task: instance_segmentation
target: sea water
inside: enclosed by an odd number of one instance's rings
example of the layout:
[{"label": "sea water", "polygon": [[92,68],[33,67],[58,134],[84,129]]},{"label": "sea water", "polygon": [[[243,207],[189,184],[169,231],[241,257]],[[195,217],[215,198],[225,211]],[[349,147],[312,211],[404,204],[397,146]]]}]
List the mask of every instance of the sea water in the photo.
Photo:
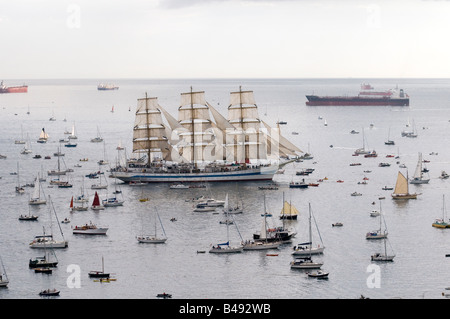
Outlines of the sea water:
[{"label": "sea water", "polygon": [[[0,153],[8,158],[0,160],[0,252],[10,283],[6,289],[0,289],[1,299],[35,299],[43,288],[58,288],[65,299],[154,299],[158,293],[167,292],[177,299],[259,298],[264,299],[319,299],[358,298],[362,295],[372,298],[442,298],[450,268],[449,230],[432,228],[433,220],[443,216],[443,195],[450,199],[450,180],[439,179],[442,170],[450,171],[450,149],[447,144],[450,131],[450,79],[191,79],[28,80],[4,81],[9,85],[28,83],[28,93],[0,95]],[[312,153],[313,159],[286,165],[283,173],[273,176],[279,190],[259,190],[267,182],[211,183],[205,188],[172,190],[167,183],[133,187],[107,177],[110,166],[115,166],[122,153],[130,155],[136,103],[140,97],[158,97],[159,103],[175,117],[180,103],[180,93],[195,91],[205,91],[206,100],[226,116],[230,91],[253,90],[261,119],[274,127],[277,121],[287,121],[280,128],[283,135],[305,152]],[[275,251],[245,251],[239,254],[219,255],[207,253],[211,246],[227,240],[227,227],[219,222],[225,218],[221,210],[214,214],[193,212],[193,203],[185,200],[202,195],[224,200],[227,193],[232,205],[242,200],[245,212],[234,216],[235,224],[228,227],[230,242],[236,244],[249,239],[261,229],[265,198],[267,211],[274,215],[267,220],[270,227],[282,225],[279,218],[284,198],[300,210],[298,220],[285,222],[298,235]],[[355,95],[363,82],[369,82],[377,91],[400,87],[410,96],[410,107],[370,106],[306,106],[305,94],[334,95]],[[314,217],[312,226],[313,242],[325,246],[324,254],[312,258],[323,263],[322,270],[329,272],[328,280],[309,278],[304,271],[290,269],[293,246],[309,240],[309,204]],[[71,197],[81,194],[83,187],[91,202],[95,191],[90,188],[97,181],[84,176],[100,170],[104,172],[109,189],[97,191],[103,200],[119,188],[125,205],[96,212],[91,210],[71,213],[69,208]],[[30,248],[29,243],[44,231],[69,240],[69,248],[55,250],[59,263],[51,275],[36,273],[27,267],[29,259],[44,255],[44,251]],[[398,172],[412,176],[416,168],[419,152],[423,154],[431,181],[424,185],[410,185],[410,191],[419,193],[417,200],[395,201],[383,187],[395,185]],[[374,209],[382,211],[382,228],[388,230],[388,254],[396,254],[392,263],[371,263],[370,256],[376,252],[384,252],[383,241],[365,239],[365,233],[380,228],[380,219],[369,215]],[[15,186],[30,183],[42,172],[48,179],[41,186],[48,204],[34,207],[27,205],[34,188],[25,186],[25,195],[15,193]],[[46,172],[57,168],[57,157],[52,155],[60,149],[66,155],[60,158],[61,168],[72,168],[74,172],[62,177],[74,186],[64,189],[50,185]],[[168,241],[164,244],[139,244],[135,236],[154,232],[155,213],[159,213]],[[109,228],[106,236],[72,235],[71,227],[89,222]],[[116,281],[100,283],[88,278],[88,271],[102,269],[102,258],[105,272],[110,272]],[[308,182],[319,182],[319,186],[305,189],[289,189],[289,183],[304,179]],[[67,137],[74,125],[77,147],[68,148],[58,141]],[[363,146],[378,153],[378,157],[352,156],[354,150]],[[13,143],[17,138],[30,141],[32,154],[19,154],[24,146]],[[115,83],[120,89],[112,91],[97,91],[99,82]],[[38,221],[18,221],[19,214],[38,214]],[[36,143],[43,127],[50,137],[46,144]],[[401,131],[414,129],[418,132],[416,138],[401,137]],[[296,172],[306,168],[315,168],[309,176],[297,176]],[[90,143],[99,131],[105,143]],[[111,165],[100,166],[96,162],[106,158]],[[141,196],[149,197],[149,202],[139,202]],[[343,227],[332,227],[335,222],[343,222]],[[395,141],[395,145],[384,145],[388,139]],[[72,220],[67,225],[60,222],[65,218]],[[120,142],[125,151],[115,150]],[[378,167],[381,162],[391,164],[387,167]],[[350,196],[357,191],[362,196]],[[158,222],[158,233],[163,233]],[[48,121],[53,115],[57,121]]]}]

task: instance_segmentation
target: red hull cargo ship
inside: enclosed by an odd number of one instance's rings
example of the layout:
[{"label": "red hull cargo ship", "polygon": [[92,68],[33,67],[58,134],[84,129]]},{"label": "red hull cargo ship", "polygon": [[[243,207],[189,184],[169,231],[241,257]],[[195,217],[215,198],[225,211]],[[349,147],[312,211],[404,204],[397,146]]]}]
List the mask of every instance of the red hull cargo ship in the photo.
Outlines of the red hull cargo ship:
[{"label": "red hull cargo ship", "polygon": [[28,86],[24,85],[20,86],[8,87],[3,84],[3,80],[0,84],[0,93],[27,93]]},{"label": "red hull cargo ship", "polygon": [[377,92],[375,91],[370,91],[374,88],[368,90],[366,85],[362,86],[363,90],[356,96],[328,96],[306,95],[307,100],[306,105],[311,106],[409,106],[409,96],[401,89],[393,89],[386,91]]}]

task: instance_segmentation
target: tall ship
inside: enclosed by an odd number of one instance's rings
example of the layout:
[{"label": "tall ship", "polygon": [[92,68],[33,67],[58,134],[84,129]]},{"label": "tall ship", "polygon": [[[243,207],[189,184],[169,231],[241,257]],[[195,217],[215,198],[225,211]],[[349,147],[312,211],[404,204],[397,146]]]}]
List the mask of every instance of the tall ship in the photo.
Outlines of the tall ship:
[{"label": "tall ship", "polygon": [[205,100],[205,91],[194,91],[181,94],[181,102],[178,108],[178,120],[160,105],[157,97],[145,97],[138,100],[133,132],[133,148],[132,155],[126,162],[125,166],[118,166],[112,170],[111,176],[128,183],[133,182],[197,182],[252,181],[271,180],[276,172],[281,157],[297,156],[301,150],[281,135],[278,128],[272,128],[259,118],[257,106],[254,99],[253,91],[245,91],[231,92],[227,119]]},{"label": "tall ship", "polygon": [[306,105],[311,106],[409,106],[409,96],[401,89],[396,88],[385,91],[373,91],[373,87],[368,84],[363,84],[358,95],[352,96],[328,96],[306,95],[307,100]]},{"label": "tall ship", "polygon": [[27,93],[28,87],[27,85],[18,86],[8,87],[2,83],[4,82],[2,81],[1,80],[0,87],[0,93]]},{"label": "tall ship", "polygon": [[119,87],[113,84],[106,84],[100,83],[99,85],[98,83],[97,89],[100,90],[118,90],[119,88]]}]

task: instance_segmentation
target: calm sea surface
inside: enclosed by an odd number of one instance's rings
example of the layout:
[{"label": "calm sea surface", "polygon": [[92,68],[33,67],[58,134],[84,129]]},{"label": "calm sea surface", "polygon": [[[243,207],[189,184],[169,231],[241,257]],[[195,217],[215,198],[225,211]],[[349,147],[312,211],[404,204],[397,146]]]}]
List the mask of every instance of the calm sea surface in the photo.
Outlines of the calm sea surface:
[{"label": "calm sea surface", "polygon": [[[422,79],[285,79],[274,80],[258,79],[230,80],[108,80],[121,88],[115,91],[98,91],[96,85],[103,80],[38,80],[4,81],[8,85],[29,84],[28,94],[0,94],[0,154],[8,156],[0,161],[0,253],[10,281],[8,288],[0,290],[0,299],[34,299],[42,289],[54,287],[62,291],[60,298],[72,299],[155,298],[158,293],[168,292],[178,299],[259,298],[263,299],[310,298],[318,299],[357,298],[362,295],[372,298],[440,298],[449,285],[450,259],[444,256],[450,252],[450,230],[433,228],[432,222],[443,214],[443,194],[450,201],[450,180],[439,179],[442,170],[450,171],[450,80]],[[99,192],[102,199],[119,187],[125,201],[124,206],[97,211],[69,212],[70,197],[80,195],[83,184],[92,201],[94,193],[90,186],[98,181],[83,176],[100,169],[96,161],[105,158],[115,164],[119,155],[116,146],[120,143],[130,151],[136,100],[147,95],[159,97],[159,103],[175,116],[182,92],[189,92],[191,85],[194,90],[204,90],[208,101],[226,115],[230,91],[253,90],[261,118],[273,126],[278,120],[288,122],[281,127],[282,134],[303,150],[312,153],[313,159],[287,165],[284,172],[273,177],[280,185],[278,190],[257,190],[265,182],[213,183],[206,189],[171,190],[167,184],[150,185],[139,187],[120,185],[108,177],[108,190]],[[226,241],[227,227],[220,223],[224,214],[195,213],[187,199],[204,195],[223,200],[228,192],[232,204],[242,198],[246,212],[235,217],[239,232],[233,224],[229,229],[231,243],[251,238],[261,228],[265,194],[268,209],[275,216],[269,219],[270,225],[282,225],[278,217],[282,207],[283,194],[300,212],[299,220],[288,223],[298,233],[293,241],[275,251],[247,251],[240,254],[222,255],[208,254],[210,245]],[[403,88],[411,98],[410,107],[307,107],[305,94],[356,95],[362,82],[368,82],[378,89]],[[324,254],[314,259],[324,262],[322,269],[330,273],[328,280],[309,279],[304,271],[289,269],[293,245],[308,240],[308,207],[310,203],[325,249]],[[50,196],[58,221],[50,203],[32,208],[27,203],[34,189],[28,186],[24,195],[15,194],[15,185],[33,183],[36,174],[57,168],[57,157],[53,156],[61,145],[61,165],[75,170],[68,177],[74,188],[61,189],[50,185],[51,176],[42,184],[45,197]],[[28,266],[28,259],[43,255],[43,251],[31,249],[28,244],[45,229],[60,240],[62,234],[69,242],[69,248],[55,250],[59,264],[51,275],[35,273]],[[382,187],[395,185],[398,171],[413,176],[419,153],[423,154],[431,180],[427,185],[410,186],[410,191],[420,193],[417,200],[396,203]],[[381,208],[389,232],[388,253],[395,253],[395,262],[372,264],[370,255],[384,250],[383,242],[365,240],[365,233],[379,228],[379,218],[369,217],[372,210]],[[163,245],[139,244],[135,236],[152,231],[155,211],[160,215],[168,240]],[[106,236],[72,235],[71,227],[91,222],[109,228]],[[304,168],[315,168],[314,173],[304,178],[309,182],[325,179],[319,186],[306,189],[289,189],[288,183],[302,179],[295,173]],[[88,277],[88,271],[101,269],[103,257],[106,272],[112,273],[117,280],[109,283],[98,283]],[[369,149],[375,149],[379,155],[375,159],[351,156],[355,149],[363,146],[364,138]],[[63,147],[59,142],[73,126],[78,137],[76,148]],[[31,142],[32,154],[20,155],[23,145],[13,144],[20,137]],[[418,138],[401,137],[408,123],[417,130]],[[40,215],[37,222],[18,221],[18,216],[30,213]],[[40,144],[36,142],[43,127],[50,136],[48,144]],[[106,143],[91,143],[90,139],[97,136],[98,129]],[[72,269],[79,269],[79,287],[73,287],[76,282]],[[139,202],[142,193],[151,199],[147,202]],[[313,240],[320,241],[313,224]],[[383,144],[388,139],[396,141],[394,146]],[[342,222],[344,227],[332,227],[334,222]],[[59,223],[66,217],[72,221],[67,224]],[[388,167],[378,167],[381,162],[392,164]],[[350,196],[355,190],[363,196]],[[43,158],[33,159],[37,153]],[[360,134],[349,134],[352,129]],[[52,115],[57,121],[48,121]],[[279,256],[266,256],[270,252]]]}]

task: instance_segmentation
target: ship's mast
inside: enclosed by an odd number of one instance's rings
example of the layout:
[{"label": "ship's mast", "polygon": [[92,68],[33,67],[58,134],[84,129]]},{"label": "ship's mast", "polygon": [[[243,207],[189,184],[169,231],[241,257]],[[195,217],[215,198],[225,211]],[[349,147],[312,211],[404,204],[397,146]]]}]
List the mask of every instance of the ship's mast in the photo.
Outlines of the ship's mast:
[{"label": "ship's mast", "polygon": [[191,103],[191,109],[190,107],[191,113],[191,134],[192,150],[191,159],[195,169],[197,168],[197,164],[195,160],[195,132],[194,134],[195,130],[194,124],[195,124],[194,116],[194,112],[193,93],[192,86],[190,87],[191,91],[190,99]]},{"label": "ship's mast", "polygon": [[248,156],[247,151],[245,145],[246,140],[246,136],[244,128],[244,118],[243,111],[242,94],[242,90],[240,85],[239,88],[239,99],[240,105],[239,103],[240,109],[240,120],[242,131],[243,155],[244,159],[244,163],[248,162],[247,161]]},{"label": "ship's mast", "polygon": [[147,162],[147,166],[150,167],[151,165],[151,153],[150,136],[149,113],[148,104],[148,100],[147,91],[145,94],[145,101],[146,119],[147,136],[148,144],[149,142],[148,151],[147,157],[148,156]]}]

